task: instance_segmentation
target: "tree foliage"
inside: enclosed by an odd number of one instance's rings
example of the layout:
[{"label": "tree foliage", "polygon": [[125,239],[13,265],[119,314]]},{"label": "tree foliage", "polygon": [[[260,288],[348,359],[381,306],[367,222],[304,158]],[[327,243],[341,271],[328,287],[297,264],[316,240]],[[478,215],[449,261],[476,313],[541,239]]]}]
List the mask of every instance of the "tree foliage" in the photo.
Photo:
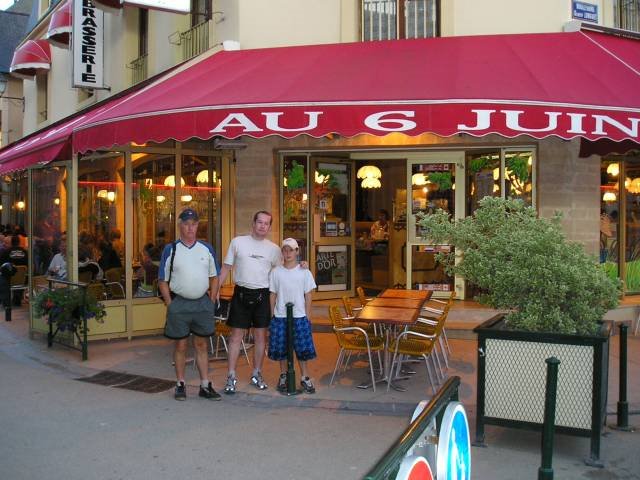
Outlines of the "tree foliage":
[{"label": "tree foliage", "polygon": [[535,210],[518,200],[484,197],[474,215],[454,222],[442,209],[434,214],[419,214],[417,222],[427,233],[430,242],[454,245],[461,255],[457,265],[453,254],[439,254],[438,261],[443,263],[448,273],[460,275],[484,292],[476,298],[481,302],[495,308],[509,310],[505,320],[508,326],[515,329],[572,334],[594,334],[604,313],[618,304],[620,284],[608,277],[596,261],[585,253],[582,245],[567,241],[561,229],[559,215],[551,219],[538,218]]}]

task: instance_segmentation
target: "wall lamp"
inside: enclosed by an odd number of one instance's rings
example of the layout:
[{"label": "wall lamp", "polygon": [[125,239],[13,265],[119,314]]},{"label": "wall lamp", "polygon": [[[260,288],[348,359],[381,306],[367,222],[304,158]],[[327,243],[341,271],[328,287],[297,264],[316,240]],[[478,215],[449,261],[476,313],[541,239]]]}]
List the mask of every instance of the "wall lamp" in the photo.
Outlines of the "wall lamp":
[{"label": "wall lamp", "polygon": [[20,101],[22,102],[22,110],[24,113],[25,105],[25,98],[23,97],[17,97],[5,96],[4,94],[6,90],[8,84],[8,80],[7,79],[4,75],[0,75],[0,99],[4,99]]}]

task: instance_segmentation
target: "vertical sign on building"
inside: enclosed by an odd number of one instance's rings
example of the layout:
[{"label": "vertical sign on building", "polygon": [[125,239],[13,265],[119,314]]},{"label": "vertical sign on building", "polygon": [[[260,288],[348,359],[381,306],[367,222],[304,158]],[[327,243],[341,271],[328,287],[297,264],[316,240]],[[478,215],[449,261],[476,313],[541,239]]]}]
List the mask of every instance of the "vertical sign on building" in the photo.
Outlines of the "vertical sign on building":
[{"label": "vertical sign on building", "polygon": [[90,0],[74,0],[72,37],[73,51],[73,87],[97,89],[105,88],[104,81],[103,46],[104,42],[103,33],[103,11],[95,7]]}]

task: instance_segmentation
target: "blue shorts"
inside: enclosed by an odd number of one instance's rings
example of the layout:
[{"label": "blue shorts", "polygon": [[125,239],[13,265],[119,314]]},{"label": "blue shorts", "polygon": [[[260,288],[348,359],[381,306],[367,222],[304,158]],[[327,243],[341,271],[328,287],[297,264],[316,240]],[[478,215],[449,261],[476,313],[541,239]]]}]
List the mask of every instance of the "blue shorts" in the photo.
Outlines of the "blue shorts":
[{"label": "blue shorts", "polygon": [[[311,324],[306,316],[299,318],[294,318],[294,323],[293,328],[294,332],[293,345],[298,360],[305,361],[313,359],[317,357],[312,337]],[[287,319],[282,317],[273,317],[270,323],[269,330],[269,342],[268,357],[272,360],[279,361],[287,359]]]}]

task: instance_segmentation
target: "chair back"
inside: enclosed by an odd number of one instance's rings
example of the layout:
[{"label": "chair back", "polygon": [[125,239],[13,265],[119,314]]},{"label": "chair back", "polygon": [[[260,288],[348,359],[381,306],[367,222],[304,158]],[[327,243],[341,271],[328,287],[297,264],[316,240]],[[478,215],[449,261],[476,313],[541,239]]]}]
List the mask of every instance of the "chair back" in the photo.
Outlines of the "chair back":
[{"label": "chair back", "polygon": [[93,279],[93,274],[90,270],[86,270],[84,271],[79,271],[78,274],[78,280],[83,283],[91,283]]},{"label": "chair back", "polygon": [[347,344],[347,338],[345,333],[339,330],[346,326],[341,313],[339,307],[334,305],[335,306],[329,306],[329,314],[332,324],[335,333],[340,347],[345,347]]},{"label": "chair back", "polygon": [[356,288],[356,292],[361,305],[364,307],[368,301],[366,297],[364,289],[361,285]]},{"label": "chair back", "polygon": [[344,295],[346,296],[342,296],[342,300],[345,311],[347,316],[352,317],[354,317],[354,313],[350,298],[351,297]]},{"label": "chair back", "polygon": [[120,282],[122,278],[122,275],[123,271],[122,267],[116,267],[105,270],[104,275],[105,280],[108,282]]},{"label": "chair back", "polygon": [[15,265],[16,273],[11,278],[10,286],[24,286],[26,283],[28,267],[24,265]]},{"label": "chair back", "polygon": [[106,297],[106,290],[105,285],[101,282],[92,282],[87,287],[86,294],[93,297],[98,301],[103,301]]}]

